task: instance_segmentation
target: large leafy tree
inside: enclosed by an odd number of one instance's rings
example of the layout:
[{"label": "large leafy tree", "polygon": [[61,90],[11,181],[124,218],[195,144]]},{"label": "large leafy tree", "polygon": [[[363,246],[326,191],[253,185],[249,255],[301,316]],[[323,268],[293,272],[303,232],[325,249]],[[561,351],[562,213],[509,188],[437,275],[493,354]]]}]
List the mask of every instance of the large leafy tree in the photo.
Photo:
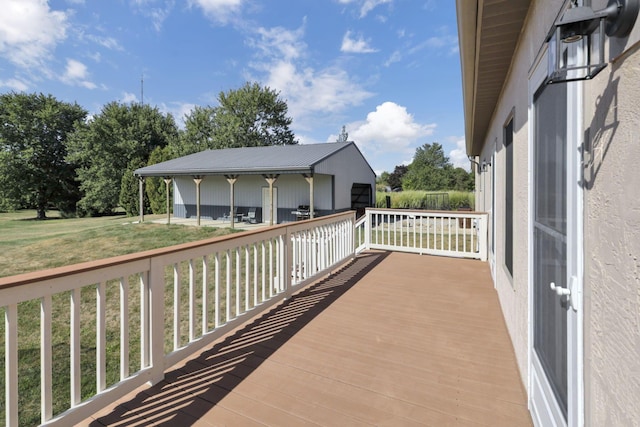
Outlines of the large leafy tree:
[{"label": "large leafy tree", "polygon": [[74,163],[66,161],[68,136],[72,133],[76,124],[86,118],[87,112],[80,106],[59,101],[50,95],[17,93],[0,94],[0,192],[4,207],[17,208],[25,206],[37,208],[37,219],[45,219],[48,206],[54,206],[64,211],[73,211],[78,195]]},{"label": "large leafy tree", "polygon": [[77,172],[83,194],[78,206],[84,212],[93,215],[111,213],[116,207],[121,206],[131,215],[137,213],[137,184],[131,175],[136,168],[147,164],[151,152],[158,147],[164,147],[178,138],[178,129],[172,116],[162,114],[157,108],[140,104],[123,104],[114,102],[108,104],[85,126],[80,129],[70,137],[68,158],[79,165]]},{"label": "large leafy tree", "polygon": [[247,147],[292,144],[297,143],[293,133],[289,128],[293,120],[288,116],[288,108],[287,103],[279,98],[279,93],[267,87],[263,87],[256,83],[247,83],[239,89],[220,93],[218,97],[219,105],[213,115],[214,130],[211,143],[211,148],[220,148]]},{"label": "large leafy tree", "polygon": [[449,177],[452,166],[445,154],[442,145],[438,143],[426,144],[417,148],[412,163],[408,166],[407,171],[402,180],[402,188],[405,190],[421,190],[432,191],[447,190],[450,183]]},{"label": "large leafy tree", "polygon": [[169,155],[173,158],[179,157],[208,149],[215,148],[214,139],[214,135],[216,126],[215,119],[217,109],[209,106],[202,107],[197,106],[189,112],[185,117],[185,127],[178,140],[170,146],[170,151]]}]

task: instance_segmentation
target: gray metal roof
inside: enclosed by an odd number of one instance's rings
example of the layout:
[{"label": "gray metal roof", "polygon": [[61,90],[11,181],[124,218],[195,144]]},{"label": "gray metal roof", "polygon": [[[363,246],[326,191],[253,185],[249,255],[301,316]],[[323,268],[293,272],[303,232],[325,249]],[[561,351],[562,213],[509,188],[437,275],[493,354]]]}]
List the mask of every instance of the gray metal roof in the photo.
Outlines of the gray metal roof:
[{"label": "gray metal roof", "polygon": [[352,144],[356,146],[353,142],[269,146],[261,147],[248,147],[212,150],[207,150],[135,170],[134,174],[138,176],[167,176],[190,175],[215,175],[238,174],[308,173],[312,172],[315,165]]}]

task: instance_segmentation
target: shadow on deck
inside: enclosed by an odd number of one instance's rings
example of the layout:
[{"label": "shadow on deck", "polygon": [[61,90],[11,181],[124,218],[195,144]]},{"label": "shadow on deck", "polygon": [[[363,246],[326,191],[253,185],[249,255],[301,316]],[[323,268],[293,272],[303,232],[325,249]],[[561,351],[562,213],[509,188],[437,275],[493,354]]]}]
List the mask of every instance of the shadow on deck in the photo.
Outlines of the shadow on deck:
[{"label": "shadow on deck", "polygon": [[394,253],[371,252],[361,255],[347,267],[303,290],[275,308],[226,336],[207,350],[167,371],[165,380],[155,386],[133,393],[85,422],[92,426],[177,425],[181,426],[230,425],[503,425],[507,426],[531,425],[524,390],[517,370],[515,358],[489,274],[487,264],[477,261]]}]

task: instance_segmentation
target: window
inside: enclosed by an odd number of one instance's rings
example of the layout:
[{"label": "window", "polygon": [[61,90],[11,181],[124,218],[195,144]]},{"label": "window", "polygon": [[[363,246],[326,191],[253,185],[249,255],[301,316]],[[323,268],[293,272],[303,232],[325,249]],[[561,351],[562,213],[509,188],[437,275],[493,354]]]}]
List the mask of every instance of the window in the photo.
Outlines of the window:
[{"label": "window", "polygon": [[505,229],[504,234],[505,238],[504,247],[504,262],[508,271],[513,277],[513,205],[514,201],[513,192],[513,116],[508,122],[504,129],[505,163],[505,204],[504,221]]}]

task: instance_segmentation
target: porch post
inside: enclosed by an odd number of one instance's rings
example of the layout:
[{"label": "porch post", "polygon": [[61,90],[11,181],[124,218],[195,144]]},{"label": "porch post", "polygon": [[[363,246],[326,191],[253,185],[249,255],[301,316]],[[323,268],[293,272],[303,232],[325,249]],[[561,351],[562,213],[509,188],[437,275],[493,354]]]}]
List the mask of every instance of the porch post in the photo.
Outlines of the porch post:
[{"label": "porch post", "polygon": [[169,186],[173,178],[169,177],[164,177],[163,179],[165,183],[166,191],[166,199],[167,219],[167,224],[170,224],[170,190],[169,192],[170,187]]},{"label": "porch post", "polygon": [[231,228],[234,228],[235,220],[235,213],[234,186],[237,180],[238,175],[224,175],[230,185],[230,224]]},{"label": "porch post", "polygon": [[277,175],[264,175],[265,180],[266,180],[269,185],[269,202],[270,222],[269,226],[273,226],[274,211],[273,200],[273,185],[279,176],[279,175],[275,174]]},{"label": "porch post", "polygon": [[138,177],[139,181],[139,207],[140,223],[144,222],[144,179],[143,175]]},{"label": "porch post", "polygon": [[196,185],[196,197],[197,219],[197,226],[200,226],[201,222],[201,212],[200,199],[201,201],[200,192],[200,185],[202,181],[202,177],[198,176],[194,176],[193,179]]},{"label": "porch post", "polygon": [[305,180],[309,183],[310,189],[310,205],[309,207],[310,219],[313,219],[315,215],[314,214],[314,176],[312,171],[310,174],[304,174]]}]

